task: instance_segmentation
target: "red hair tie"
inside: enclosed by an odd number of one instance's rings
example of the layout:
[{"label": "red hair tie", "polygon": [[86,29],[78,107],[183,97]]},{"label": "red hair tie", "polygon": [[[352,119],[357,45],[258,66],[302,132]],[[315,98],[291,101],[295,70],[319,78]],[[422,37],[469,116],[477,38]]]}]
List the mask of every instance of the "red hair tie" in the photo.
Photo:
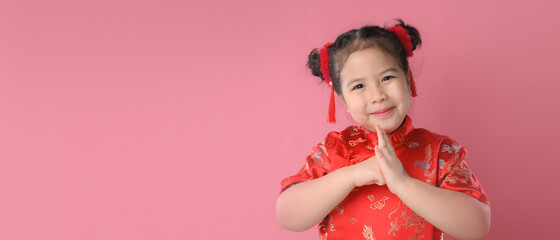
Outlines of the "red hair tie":
[{"label": "red hair tie", "polygon": [[[407,58],[409,58],[413,56],[413,47],[410,36],[406,30],[402,26],[398,25],[393,27],[387,28],[387,30],[394,32],[399,40],[403,46],[404,47]],[[409,66],[410,83],[412,95],[412,97],[416,97],[417,96],[416,89],[413,76]]]},{"label": "red hair tie", "polygon": [[336,123],[335,110],[335,106],[334,87],[333,85],[329,67],[329,58],[328,47],[332,45],[333,44],[332,42],[324,45],[324,46],[320,51],[320,69],[323,75],[323,78],[326,83],[330,86],[331,90],[329,105],[328,116],[327,122],[330,123]]}]

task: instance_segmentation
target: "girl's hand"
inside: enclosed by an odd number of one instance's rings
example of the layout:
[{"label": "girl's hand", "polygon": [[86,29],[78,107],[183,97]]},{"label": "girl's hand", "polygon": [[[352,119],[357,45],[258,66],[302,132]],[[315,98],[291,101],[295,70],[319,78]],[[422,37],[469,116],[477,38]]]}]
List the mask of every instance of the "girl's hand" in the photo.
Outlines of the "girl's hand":
[{"label": "girl's hand", "polygon": [[393,194],[397,195],[401,187],[410,177],[397,157],[393,147],[390,142],[386,133],[378,126],[376,126],[376,129],[378,137],[378,144],[375,148],[376,156],[385,181],[389,189]]},{"label": "girl's hand", "polygon": [[385,180],[382,173],[376,156],[372,156],[366,160],[356,164],[349,166],[351,176],[353,179],[353,183],[355,187],[358,187],[366,185],[376,184],[380,186],[385,185]]}]

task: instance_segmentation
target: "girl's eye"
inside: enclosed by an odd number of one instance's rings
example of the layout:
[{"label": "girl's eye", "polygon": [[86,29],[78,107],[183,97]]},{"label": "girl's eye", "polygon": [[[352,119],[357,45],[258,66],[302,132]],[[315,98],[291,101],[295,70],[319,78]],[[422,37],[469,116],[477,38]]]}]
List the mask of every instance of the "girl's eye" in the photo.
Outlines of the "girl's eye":
[{"label": "girl's eye", "polygon": [[383,81],[387,81],[395,77],[391,76],[386,76],[382,79],[382,83]]},{"label": "girl's eye", "polygon": [[363,84],[359,84],[357,85],[352,89],[355,90],[360,89],[364,87],[364,85]]}]

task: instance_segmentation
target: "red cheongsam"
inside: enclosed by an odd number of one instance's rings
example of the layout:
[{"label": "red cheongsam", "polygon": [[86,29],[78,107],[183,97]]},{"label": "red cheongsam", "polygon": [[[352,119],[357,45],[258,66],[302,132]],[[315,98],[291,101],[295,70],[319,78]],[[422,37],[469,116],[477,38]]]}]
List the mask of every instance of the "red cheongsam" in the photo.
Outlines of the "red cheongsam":
[{"label": "red cheongsam", "polygon": [[[321,239],[363,239],[367,240],[378,239],[442,239],[442,232],[410,209],[395,195],[390,192],[387,186],[368,185],[356,188],[318,224],[319,232]],[[410,119],[407,115],[402,125],[389,136],[391,143],[408,174],[412,177],[441,188],[462,192],[469,195],[489,205],[488,199],[472,171],[468,167],[465,161],[467,153],[465,149],[449,137],[436,134],[422,128],[414,129]],[[374,147],[377,143],[377,134],[361,126],[351,126],[340,132],[332,132],[320,143],[314,147],[303,168],[295,175],[282,180],[281,184],[283,190],[295,183],[303,182],[321,177],[337,169],[358,163],[375,155]]]}]

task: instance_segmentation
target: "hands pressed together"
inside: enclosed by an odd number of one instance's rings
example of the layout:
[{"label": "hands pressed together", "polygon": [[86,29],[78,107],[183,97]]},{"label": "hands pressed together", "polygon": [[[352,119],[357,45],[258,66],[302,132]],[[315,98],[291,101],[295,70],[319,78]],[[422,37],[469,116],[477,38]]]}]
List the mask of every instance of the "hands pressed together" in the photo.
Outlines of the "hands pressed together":
[{"label": "hands pressed together", "polygon": [[376,155],[362,162],[351,166],[352,170],[353,183],[357,187],[366,185],[375,184],[382,186],[386,184],[391,192],[397,195],[401,187],[410,177],[404,168],[402,164],[396,155],[395,151],[388,138],[387,134],[378,126],[376,126],[376,130],[378,138],[378,145],[375,146],[375,151]]},{"label": "hands pressed together", "polygon": [[296,231],[303,231],[315,225],[344,200],[354,188],[366,185],[376,184],[380,186],[387,185],[390,191],[394,194],[413,211],[439,229],[450,235],[460,239],[478,239],[486,236],[490,227],[491,212],[488,205],[466,194],[456,191],[436,187],[410,177],[404,168],[386,134],[380,127],[376,127],[378,139],[378,145],[374,147],[376,155],[357,164],[338,169],[322,177],[318,178],[295,185],[282,192],[277,201],[277,217],[279,222],[285,228]]}]

